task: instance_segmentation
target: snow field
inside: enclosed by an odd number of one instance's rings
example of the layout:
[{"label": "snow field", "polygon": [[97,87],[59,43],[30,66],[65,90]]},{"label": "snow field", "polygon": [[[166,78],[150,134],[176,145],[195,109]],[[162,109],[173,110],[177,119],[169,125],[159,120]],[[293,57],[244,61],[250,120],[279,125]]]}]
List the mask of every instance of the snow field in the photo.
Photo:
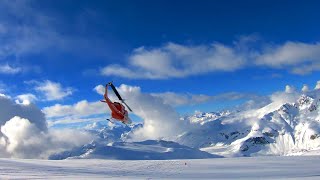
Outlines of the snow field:
[{"label": "snow field", "polygon": [[70,160],[34,160],[12,159],[0,159],[0,179],[108,179],[185,179],[274,179],[320,179],[320,156],[282,157],[271,156],[269,157],[232,158],[220,158],[196,160],[136,160],[132,161],[128,160],[124,161],[120,160],[74,159]]}]

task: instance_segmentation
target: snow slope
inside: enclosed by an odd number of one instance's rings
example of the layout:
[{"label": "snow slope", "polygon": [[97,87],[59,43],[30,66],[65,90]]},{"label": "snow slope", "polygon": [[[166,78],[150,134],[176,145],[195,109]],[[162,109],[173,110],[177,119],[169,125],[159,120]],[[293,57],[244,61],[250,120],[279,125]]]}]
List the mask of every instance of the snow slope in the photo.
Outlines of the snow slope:
[{"label": "snow slope", "polygon": [[192,116],[184,117],[184,120],[189,121],[193,124],[193,128],[177,137],[174,141],[178,143],[203,150],[211,153],[229,157],[236,156],[280,155],[299,154],[299,152],[304,152],[312,151],[320,148],[320,93],[318,89],[301,95],[286,93],[278,96],[290,96],[290,98],[285,97],[279,101],[275,101],[260,108],[247,110],[222,113],[198,113]]},{"label": "snow slope", "polygon": [[139,142],[117,142],[106,144],[99,142],[94,142],[72,150],[56,154],[50,156],[49,159],[53,159],[58,160],[69,158],[84,159],[108,159],[131,160],[153,160],[176,159],[193,159],[214,158],[221,157],[204,152],[197,149],[192,148],[178,144],[178,143],[160,140],[159,141],[151,140]]},{"label": "snow slope", "polygon": [[220,158],[214,159],[192,160],[129,160],[125,161],[119,160],[111,160],[77,159],[56,161],[52,160],[33,160],[11,159],[0,159],[0,179],[91,179],[167,179],[245,179],[243,180],[253,179],[319,179],[320,175],[320,156],[303,156],[301,157],[261,157],[239,158]]}]

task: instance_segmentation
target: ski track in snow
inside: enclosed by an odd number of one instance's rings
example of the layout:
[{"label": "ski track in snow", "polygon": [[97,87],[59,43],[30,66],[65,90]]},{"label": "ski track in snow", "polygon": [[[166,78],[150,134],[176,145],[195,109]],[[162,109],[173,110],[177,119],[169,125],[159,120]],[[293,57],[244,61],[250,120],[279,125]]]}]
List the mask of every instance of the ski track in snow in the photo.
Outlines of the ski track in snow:
[{"label": "ski track in snow", "polygon": [[37,160],[15,159],[0,159],[0,179],[108,179],[199,179],[197,178],[205,179],[303,179],[320,179],[320,156],[284,157],[269,156],[269,157],[226,158],[222,158],[195,160],[136,160],[132,161],[87,159],[59,160]]}]

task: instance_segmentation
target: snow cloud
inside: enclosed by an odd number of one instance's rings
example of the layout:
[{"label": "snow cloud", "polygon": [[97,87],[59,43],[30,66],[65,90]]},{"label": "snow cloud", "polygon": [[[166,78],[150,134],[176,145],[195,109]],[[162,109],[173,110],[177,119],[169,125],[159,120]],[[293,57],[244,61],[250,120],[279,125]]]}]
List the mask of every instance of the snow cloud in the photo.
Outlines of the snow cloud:
[{"label": "snow cloud", "polygon": [[12,101],[12,99],[4,95],[0,95],[0,105],[1,109],[0,114],[0,157],[29,158],[47,158],[51,153],[58,152],[69,149],[73,147],[81,145],[90,141],[92,137],[86,133],[69,130],[48,130],[44,113],[34,105],[32,103],[28,104],[18,104]]},{"label": "snow cloud", "polygon": [[119,86],[119,93],[125,97],[129,97],[126,102],[131,106],[135,108],[133,113],[140,117],[144,120],[144,124],[142,128],[138,129],[131,134],[131,139],[135,140],[156,139],[164,137],[169,137],[177,135],[187,128],[187,126],[184,121],[180,121],[179,114],[174,110],[172,106],[165,104],[161,98],[152,96],[151,94],[142,93],[140,88],[132,86],[124,85]]},{"label": "snow cloud", "polygon": [[[294,86],[286,85],[285,88],[285,90],[283,91],[276,92],[271,95],[270,98],[273,104],[276,109],[278,108],[282,105],[286,103],[295,103],[299,96],[301,95],[300,92],[296,91],[296,88],[292,87]],[[279,107],[277,107],[278,105]]]},{"label": "snow cloud", "polygon": [[151,48],[139,47],[133,51],[127,60],[127,64],[123,65],[117,64],[108,65],[100,70],[101,75],[110,76],[118,76],[131,79],[157,79],[180,78],[195,75],[216,72],[228,72],[250,67],[265,67],[277,69],[285,69],[295,74],[303,75],[320,70],[320,43],[307,43],[287,41],[282,44],[276,45],[269,43],[262,43],[250,37],[246,38],[244,37],[230,45],[221,44],[216,42],[212,44],[188,45],[184,45],[170,42],[160,47]]},{"label": "snow cloud", "polygon": [[72,94],[74,90],[73,88],[69,87],[65,88],[59,83],[54,82],[47,80],[43,82],[36,82],[37,86],[36,85],[35,90],[41,93],[45,96],[45,100],[49,101],[56,100],[60,100]]}]

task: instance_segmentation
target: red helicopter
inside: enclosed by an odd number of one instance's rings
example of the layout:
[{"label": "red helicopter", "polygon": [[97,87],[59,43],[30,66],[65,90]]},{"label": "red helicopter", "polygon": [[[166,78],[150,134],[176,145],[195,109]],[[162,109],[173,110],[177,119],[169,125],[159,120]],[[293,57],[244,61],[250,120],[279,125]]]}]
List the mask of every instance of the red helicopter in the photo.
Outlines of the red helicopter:
[{"label": "red helicopter", "polygon": [[[132,123],[132,122],[128,116],[128,112],[125,107],[125,105],[128,109],[128,110],[132,112],[132,110],[125,102],[120,95],[115,87],[112,82],[108,82],[110,83],[106,84],[105,89],[104,100],[99,100],[102,102],[106,103],[110,109],[111,111],[111,116],[114,120],[122,122],[124,124],[128,124]],[[115,94],[122,103],[118,102],[113,102],[109,99],[108,94],[108,89],[109,85],[111,87]],[[110,119],[106,119],[109,121],[113,123]]]}]

